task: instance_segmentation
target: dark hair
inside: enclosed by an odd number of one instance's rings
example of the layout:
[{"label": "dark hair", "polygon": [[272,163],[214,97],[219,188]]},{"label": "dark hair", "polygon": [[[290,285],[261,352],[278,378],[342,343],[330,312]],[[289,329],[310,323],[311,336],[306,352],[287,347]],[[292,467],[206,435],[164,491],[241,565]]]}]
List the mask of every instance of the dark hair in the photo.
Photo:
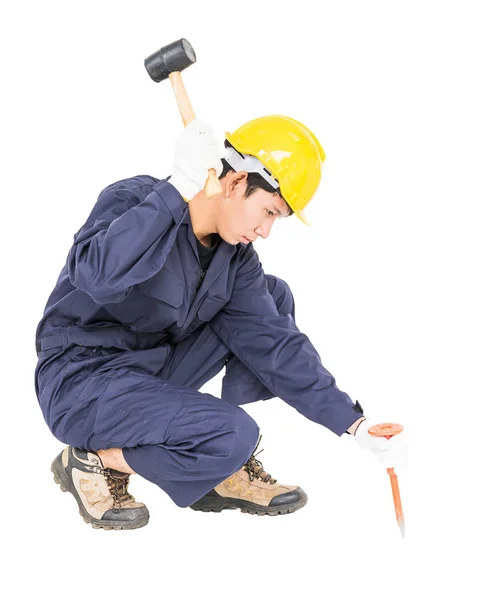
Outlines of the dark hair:
[{"label": "dark hair", "polygon": [[[280,188],[275,189],[258,173],[248,172],[247,187],[244,196],[247,199],[251,194],[260,189],[272,194],[278,194],[287,205],[290,211],[290,216],[294,212],[288,204],[281,194]],[[234,170],[225,159],[222,159],[223,170],[218,178],[221,179],[224,177],[230,172]],[[228,140],[226,139],[224,143],[225,148],[231,148],[232,146]]]}]

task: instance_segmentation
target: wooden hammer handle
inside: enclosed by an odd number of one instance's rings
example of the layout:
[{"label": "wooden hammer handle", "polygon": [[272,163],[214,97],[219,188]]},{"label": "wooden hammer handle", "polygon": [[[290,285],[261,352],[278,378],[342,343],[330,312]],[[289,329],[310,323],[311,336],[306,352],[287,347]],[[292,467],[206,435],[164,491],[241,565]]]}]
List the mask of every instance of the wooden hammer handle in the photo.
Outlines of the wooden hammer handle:
[{"label": "wooden hammer handle", "polygon": [[[196,119],[195,114],[185,88],[180,72],[172,72],[169,76],[184,125],[185,127],[194,120]],[[205,192],[208,198],[209,198],[222,194],[222,190],[216,171],[213,169],[209,169],[207,181],[205,185]]]}]

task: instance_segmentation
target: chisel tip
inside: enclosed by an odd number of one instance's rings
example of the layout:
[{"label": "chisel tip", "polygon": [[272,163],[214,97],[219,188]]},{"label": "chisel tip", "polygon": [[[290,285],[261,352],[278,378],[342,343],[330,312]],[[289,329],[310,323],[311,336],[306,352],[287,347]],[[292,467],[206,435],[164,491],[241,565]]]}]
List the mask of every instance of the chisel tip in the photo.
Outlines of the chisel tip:
[{"label": "chisel tip", "polygon": [[399,523],[399,527],[403,538],[405,537],[405,529],[404,522],[400,522],[402,523]]}]

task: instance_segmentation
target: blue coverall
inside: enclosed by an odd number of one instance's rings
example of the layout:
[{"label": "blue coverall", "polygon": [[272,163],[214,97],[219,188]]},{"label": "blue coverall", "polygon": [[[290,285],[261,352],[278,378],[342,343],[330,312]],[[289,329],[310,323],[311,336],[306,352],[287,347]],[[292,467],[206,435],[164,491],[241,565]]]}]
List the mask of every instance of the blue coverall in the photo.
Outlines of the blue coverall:
[{"label": "blue coverall", "polygon": [[[243,466],[255,448],[260,430],[254,420],[238,405],[279,396],[306,417],[341,435],[360,417],[361,407],[337,388],[334,378],[321,364],[320,357],[309,340],[295,325],[293,295],[285,282],[264,272],[252,244],[232,246],[222,240],[206,273],[202,273],[187,203],[168,181],[142,175],[114,183],[103,190],[83,227],[78,231],[35,334],[38,359],[35,374],[35,389],[46,423],[59,441],[87,450],[122,448],[125,460],[135,472],[160,486],[178,506],[187,507]],[[221,398],[196,391],[226,365]]]}]

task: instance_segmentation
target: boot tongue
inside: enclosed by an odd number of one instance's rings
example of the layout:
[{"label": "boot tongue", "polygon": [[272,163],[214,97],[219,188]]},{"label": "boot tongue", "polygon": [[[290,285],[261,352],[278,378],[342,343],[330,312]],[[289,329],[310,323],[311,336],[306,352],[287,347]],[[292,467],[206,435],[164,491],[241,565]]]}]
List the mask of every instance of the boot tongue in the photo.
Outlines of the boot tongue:
[{"label": "boot tongue", "polygon": [[118,471],[118,470],[107,468],[108,474],[106,478],[109,490],[113,497],[114,501],[119,503],[123,508],[127,503],[135,501],[134,497],[128,492],[129,478],[129,474]]},{"label": "boot tongue", "polygon": [[258,477],[262,480],[267,480],[268,483],[272,484],[276,483],[277,479],[272,478],[272,476],[266,472],[265,472],[262,467],[260,471],[257,469],[255,472]]},{"label": "boot tongue", "polygon": [[252,474],[263,480],[268,480],[265,482],[272,484],[276,483],[278,481],[270,475],[264,471],[262,463],[256,459],[256,456],[261,453],[263,449],[256,453],[256,451],[261,441],[262,435],[260,435],[256,446],[252,454],[247,462],[245,466],[248,467],[248,471],[252,471]]},{"label": "boot tongue", "polygon": [[263,466],[261,462],[256,460],[252,454],[252,457],[248,460],[246,464],[249,471],[251,471],[253,475],[268,483],[272,484],[276,483],[277,480],[271,477],[271,475],[264,471]]}]

